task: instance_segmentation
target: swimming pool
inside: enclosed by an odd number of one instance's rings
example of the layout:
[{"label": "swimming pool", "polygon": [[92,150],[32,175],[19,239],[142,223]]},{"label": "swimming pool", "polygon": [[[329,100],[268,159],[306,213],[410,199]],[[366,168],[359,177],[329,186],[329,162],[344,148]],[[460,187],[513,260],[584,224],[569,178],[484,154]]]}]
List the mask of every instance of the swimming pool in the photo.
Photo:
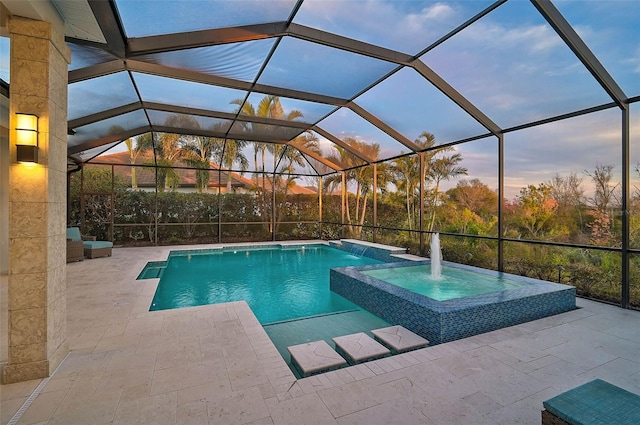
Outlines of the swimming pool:
[{"label": "swimming pool", "polygon": [[365,275],[370,276],[428,297],[438,301],[444,301],[523,287],[528,284],[524,282],[506,278],[502,275],[481,274],[455,267],[447,267],[443,269],[441,278],[435,280],[431,278],[431,264],[422,264],[421,265],[407,266],[401,269],[393,268],[386,268],[361,271]]},{"label": "swimming pool", "polygon": [[152,311],[245,300],[261,323],[265,324],[360,309],[357,305],[329,290],[329,268],[377,264],[381,262],[371,258],[355,256],[349,253],[323,245],[306,245],[290,247],[270,246],[256,248],[240,247],[192,251],[172,251],[159,281],[150,309]]}]

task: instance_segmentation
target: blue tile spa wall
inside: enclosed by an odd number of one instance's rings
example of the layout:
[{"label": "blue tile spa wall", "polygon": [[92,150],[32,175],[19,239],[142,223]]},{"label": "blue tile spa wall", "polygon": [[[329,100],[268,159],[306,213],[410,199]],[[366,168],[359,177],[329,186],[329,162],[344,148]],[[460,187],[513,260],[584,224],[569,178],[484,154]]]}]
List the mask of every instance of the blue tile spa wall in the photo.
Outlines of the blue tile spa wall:
[{"label": "blue tile spa wall", "polygon": [[[541,318],[575,309],[575,288],[568,286],[513,276],[517,279],[531,281],[529,286],[496,293],[445,301],[436,301],[432,299],[360,273],[358,270],[384,267],[384,265],[355,267],[330,270],[330,289],[392,324],[401,325],[429,340],[432,345],[447,342]],[[403,264],[397,264],[393,267],[403,268]]]}]

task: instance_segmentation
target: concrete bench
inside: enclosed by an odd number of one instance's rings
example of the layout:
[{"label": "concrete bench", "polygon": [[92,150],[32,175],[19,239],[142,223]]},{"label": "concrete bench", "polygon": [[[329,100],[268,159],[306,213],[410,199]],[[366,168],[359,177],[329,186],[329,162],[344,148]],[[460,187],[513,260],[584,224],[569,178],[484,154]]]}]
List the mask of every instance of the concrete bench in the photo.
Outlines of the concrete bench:
[{"label": "concrete bench", "polygon": [[602,380],[596,379],[543,402],[542,425],[635,425],[640,424],[640,396],[620,388]]}]

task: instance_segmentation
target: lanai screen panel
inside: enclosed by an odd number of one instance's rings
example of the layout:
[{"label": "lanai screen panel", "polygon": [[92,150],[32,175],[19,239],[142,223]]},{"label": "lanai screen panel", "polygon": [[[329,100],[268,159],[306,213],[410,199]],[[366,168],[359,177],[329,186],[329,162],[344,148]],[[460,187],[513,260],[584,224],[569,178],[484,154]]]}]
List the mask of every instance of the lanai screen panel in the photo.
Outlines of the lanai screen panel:
[{"label": "lanai screen panel", "polygon": [[274,116],[267,107],[261,107],[261,103],[270,104],[270,96],[262,93],[252,92],[247,101],[249,103],[240,112],[241,115],[254,115],[264,117],[292,120],[308,123],[315,123],[332,112],[336,107],[332,105],[284,97],[278,97],[280,103],[282,107],[283,113],[282,117]]},{"label": "lanai screen panel", "polygon": [[[614,225],[612,212],[619,208],[622,170],[622,158],[620,122],[620,112],[615,108],[546,124],[506,134],[504,143],[505,165],[505,198],[510,202],[526,203],[536,201],[531,215],[520,222],[529,225],[520,228],[516,236],[523,239],[552,240],[566,242],[613,246],[620,242],[620,228]],[[565,198],[569,192],[565,189],[554,199],[542,196],[547,187],[557,186],[552,182],[556,176],[566,179],[573,175],[579,182],[578,191],[574,191],[572,199]],[[565,201],[577,212],[571,219],[565,219],[563,225],[580,226],[580,230],[557,226],[558,221],[553,219],[566,214]],[[598,169],[606,171],[603,175],[610,173],[608,181],[596,185],[593,178]],[[606,237],[597,229],[605,222],[600,220],[608,220],[604,228],[610,230],[610,237]],[[588,209],[581,209],[581,205],[586,205]],[[605,212],[602,217],[597,212]],[[599,188],[607,188],[602,192]]]},{"label": "lanai screen panel", "polygon": [[289,127],[282,125],[270,125],[256,122],[246,121],[236,121],[231,128],[231,135],[242,134],[246,135],[242,138],[252,141],[254,140],[281,143],[288,141],[300,135],[305,130],[294,127]]},{"label": "lanai screen panel", "polygon": [[[307,155],[304,155],[307,165],[304,166],[304,170],[306,170],[309,174],[324,175],[333,173],[336,170],[334,170],[323,163]],[[317,179],[313,179],[313,184],[317,184]],[[311,185],[311,180],[308,180],[306,184]]]},{"label": "lanai screen panel", "polygon": [[316,139],[320,156],[328,161],[339,169],[356,166],[365,165],[367,162],[361,158],[356,157],[356,156],[332,141],[324,137],[320,134],[314,131],[309,132],[311,137]]},{"label": "lanai screen panel", "polygon": [[581,37],[603,65],[629,97],[640,95],[640,39],[638,33],[640,26],[640,4],[636,1],[605,1],[599,2],[565,1],[554,2],[559,10]]},{"label": "lanai screen panel", "polygon": [[149,119],[154,127],[171,127],[178,130],[182,128],[196,132],[203,130],[224,134],[228,131],[231,125],[232,121],[222,119],[170,112],[154,110],[148,110]]},{"label": "lanai screen panel", "polygon": [[[122,65],[130,70],[69,84],[69,121],[139,102],[166,112],[147,110],[156,117],[171,111],[184,114],[187,107],[202,130],[229,123],[214,116],[229,118],[245,100],[256,106],[273,89],[280,99],[285,117],[292,111],[302,112],[294,121],[324,128],[338,138],[348,134],[381,146],[382,160],[410,149],[343,105],[350,100],[412,142],[423,130],[435,134],[437,143],[448,143],[485,135],[489,132],[409,66],[393,73],[400,65],[325,45],[321,34],[316,42],[299,38],[319,35],[294,28],[298,24],[348,38],[338,42],[358,50],[360,41],[414,56],[494,3],[487,1],[299,1],[192,1],[158,2],[139,0],[114,0],[126,36],[134,38],[157,37],[159,51],[140,55],[126,51]],[[421,57],[424,62],[503,129],[611,102],[610,98],[530,2],[508,1]],[[633,1],[607,2],[553,2],[629,96],[640,94],[637,31],[640,20]],[[118,59],[102,49],[70,43],[73,53],[72,71]],[[239,121],[233,129],[261,131],[246,139],[263,138],[276,130],[264,131],[271,123]],[[219,36],[263,29],[265,34],[247,32],[247,38],[263,37],[267,38],[219,44]],[[180,40],[198,40],[193,48],[164,51],[163,43]],[[301,135],[304,128],[284,125],[277,138]],[[206,33],[210,29],[222,29],[208,47]],[[376,136],[358,135],[359,127],[369,127]],[[155,38],[149,38],[139,45],[154,46]],[[254,81],[263,93],[248,91]],[[262,24],[266,26],[239,28],[237,33],[232,27]],[[293,26],[287,35],[286,23],[291,18]],[[97,118],[111,118],[124,109]],[[101,140],[83,140],[93,146]],[[70,146],[80,140],[70,136]],[[218,87],[215,83],[243,88]],[[321,146],[329,141],[320,135]],[[337,120],[339,125],[326,125]],[[282,34],[272,30],[285,29]]]},{"label": "lanai screen panel", "polygon": [[89,46],[81,45],[73,43],[67,43],[71,51],[71,62],[69,65],[69,70],[75,70],[116,60],[117,58],[104,50]]},{"label": "lanai screen panel", "polygon": [[72,120],[103,111],[139,101],[135,89],[127,72],[119,72],[69,84],[68,89],[68,119]]},{"label": "lanai screen panel", "polygon": [[70,156],[76,160],[80,162],[86,162],[98,157],[103,154],[108,153],[112,149],[122,143],[121,141],[116,141],[118,142],[113,142],[96,148],[88,149],[84,151],[71,155]]},{"label": "lanai screen panel", "polygon": [[290,15],[296,2],[292,0],[282,0],[272,1],[250,0],[237,1],[233,0],[204,0],[194,1],[176,0],[159,2],[155,0],[115,0],[127,37],[141,37],[172,33],[177,33],[248,25],[282,21],[286,21]]},{"label": "lanai screen panel", "polygon": [[275,41],[274,39],[265,39],[194,48],[136,56],[136,60],[157,64],[173,68],[200,72],[209,75],[234,79],[249,82],[254,81],[263,63],[271,49]]},{"label": "lanai screen panel", "polygon": [[291,37],[284,37],[257,83],[343,98],[351,98],[396,67],[394,64],[365,56]]},{"label": "lanai screen panel", "polygon": [[10,59],[10,41],[9,37],[0,36],[0,79],[8,83],[10,82],[10,71],[9,67]]},{"label": "lanai screen panel", "polygon": [[[347,108],[342,108],[318,124],[319,127],[328,131],[346,142],[354,141],[359,144],[370,145],[378,144],[379,150],[368,151],[371,161],[387,159],[405,152],[411,150],[354,112]],[[363,148],[352,143],[357,150]]]},{"label": "lanai screen panel", "polygon": [[632,248],[640,248],[640,104],[636,103],[630,105],[630,112],[631,122],[634,123],[630,128],[630,162],[631,166],[630,185],[630,190],[632,201],[631,207],[633,208],[631,219],[630,232],[630,244]]},{"label": "lanai screen panel", "polygon": [[235,111],[236,107],[232,102],[237,99],[242,99],[247,95],[245,91],[216,86],[171,78],[139,73],[132,73],[143,101],[154,102],[170,105],[175,105],[179,106],[231,113]]},{"label": "lanai screen panel", "polygon": [[404,68],[379,84],[358,97],[355,102],[376,116],[411,140],[415,140],[424,132],[429,132],[436,136],[436,145],[485,134],[489,132],[473,118],[436,88],[427,80],[411,68]]},{"label": "lanai screen panel", "polygon": [[387,1],[383,0],[369,1],[347,1],[305,0],[295,17],[293,22],[412,55],[416,54],[491,4],[491,0],[467,1]]},{"label": "lanai screen panel", "polygon": [[[149,123],[143,110],[138,110],[83,126],[74,129],[75,134],[68,136],[68,146],[73,147],[78,146],[91,141],[104,138],[106,143],[112,142],[111,138],[118,138],[119,135],[129,130],[134,130],[143,127],[148,127]],[[121,137],[117,140],[122,141]]]},{"label": "lanai screen panel", "polygon": [[499,125],[506,128],[611,102],[611,99],[562,40],[529,2],[511,0],[425,55],[421,59]]}]

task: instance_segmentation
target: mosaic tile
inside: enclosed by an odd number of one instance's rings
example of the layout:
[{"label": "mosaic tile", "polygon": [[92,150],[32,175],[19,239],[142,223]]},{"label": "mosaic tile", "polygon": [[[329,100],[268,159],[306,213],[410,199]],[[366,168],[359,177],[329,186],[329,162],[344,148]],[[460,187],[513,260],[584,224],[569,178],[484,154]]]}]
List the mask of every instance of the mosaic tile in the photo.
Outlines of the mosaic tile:
[{"label": "mosaic tile", "polygon": [[[402,268],[407,263],[396,263],[334,269],[330,270],[330,289],[390,323],[402,326],[429,340],[433,344],[439,344],[546,317],[575,309],[575,287],[510,275],[510,279],[526,283],[524,287],[498,292],[444,301],[437,301],[422,295],[363,274],[358,271],[385,268]],[[504,275],[496,272],[460,265],[460,268],[469,269],[483,274]],[[412,261],[411,265],[421,263]]]}]

